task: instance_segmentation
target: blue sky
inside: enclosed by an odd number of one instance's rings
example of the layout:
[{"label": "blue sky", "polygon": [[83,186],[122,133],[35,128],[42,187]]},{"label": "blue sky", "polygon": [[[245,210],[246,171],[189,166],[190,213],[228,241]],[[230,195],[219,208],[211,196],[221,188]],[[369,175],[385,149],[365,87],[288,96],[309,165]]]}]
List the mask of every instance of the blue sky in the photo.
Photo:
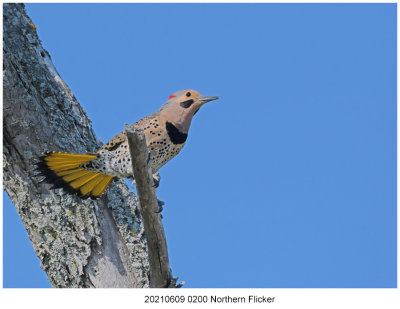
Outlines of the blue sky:
[{"label": "blue sky", "polygon": [[[125,123],[131,123],[157,110],[168,97],[177,90],[192,88],[206,95],[218,95],[221,99],[204,106],[193,121],[188,140],[181,154],[160,170],[162,178],[157,197],[166,202],[163,214],[172,272],[191,287],[396,287],[397,259],[396,217],[396,4],[117,4],[112,5],[62,4],[28,4],[27,8],[45,48],[50,52],[55,66],[91,119],[96,133],[104,142],[122,130]],[[4,287],[50,287],[12,205],[5,194],[4,205]]]}]

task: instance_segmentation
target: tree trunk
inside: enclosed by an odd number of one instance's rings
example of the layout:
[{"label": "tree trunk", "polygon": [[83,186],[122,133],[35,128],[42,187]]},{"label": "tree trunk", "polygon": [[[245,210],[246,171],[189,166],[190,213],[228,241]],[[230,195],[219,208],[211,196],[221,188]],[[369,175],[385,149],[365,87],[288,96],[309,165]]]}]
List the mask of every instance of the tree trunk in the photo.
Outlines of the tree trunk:
[{"label": "tree trunk", "polygon": [[46,151],[61,151],[79,153],[95,152],[100,146],[92,129],[90,121],[70,90],[60,77],[55,68],[47,51],[43,49],[33,24],[27,15],[23,4],[3,4],[3,49],[4,72],[3,83],[3,141],[4,187],[13,202],[26,229],[35,251],[53,287],[149,287],[149,266],[146,239],[135,195],[130,191],[122,180],[115,181],[99,201],[85,200],[66,194],[60,189],[52,190],[50,185],[41,182],[35,171],[36,158]]}]

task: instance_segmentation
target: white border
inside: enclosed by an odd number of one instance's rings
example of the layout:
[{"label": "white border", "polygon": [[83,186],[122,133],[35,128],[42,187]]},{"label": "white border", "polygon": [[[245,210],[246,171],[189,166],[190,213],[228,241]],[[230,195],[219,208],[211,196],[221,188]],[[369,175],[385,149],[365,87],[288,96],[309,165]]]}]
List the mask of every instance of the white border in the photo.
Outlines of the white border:
[{"label": "white border", "polygon": [[[316,309],[360,308],[365,309],[371,308],[398,309],[400,304],[399,292],[394,289],[173,289],[51,289],[8,289],[1,291],[0,298],[2,303],[8,306],[3,308],[20,308],[61,309],[65,308],[69,309],[77,305],[81,308],[115,308],[185,308],[189,307],[248,308],[286,308],[295,309],[299,308]],[[246,303],[211,303],[211,296],[218,296],[223,298],[227,296],[234,297],[242,297],[246,299]],[[274,297],[274,303],[249,303],[247,299],[251,295]],[[161,296],[174,296],[185,296],[185,303],[168,303],[160,301]],[[208,303],[188,303],[189,296],[208,296]],[[147,295],[155,295],[159,297],[158,303],[144,303]]]},{"label": "white border", "polygon": [[400,135],[400,128],[399,124],[400,119],[399,102],[400,98],[399,91],[400,87],[399,76],[399,71],[400,67],[399,62],[399,46],[400,48],[399,40],[400,36],[399,35],[400,30],[399,21],[399,13],[400,11],[399,6],[399,2],[397,2],[397,290],[399,293],[400,281],[400,272],[399,268],[400,262],[400,248],[399,250],[400,244],[399,240],[400,238],[400,231],[399,227],[400,219],[400,214],[399,210],[400,198],[399,194],[400,186],[399,176],[400,172],[399,164],[400,160],[400,149],[399,145],[400,141],[399,137]]},{"label": "white border", "polygon": [[[3,191],[0,197],[0,288],[3,288],[3,193],[4,195]],[[0,128],[1,140],[1,146],[0,144],[1,153],[3,153],[3,113],[1,112]],[[0,86],[1,84],[0,93],[1,98],[0,101],[1,111],[3,111],[3,78],[1,78]],[[0,182],[1,188],[3,188],[3,173],[1,173]],[[3,13],[3,7],[1,4],[0,11],[0,15],[2,19]],[[1,168],[3,168],[3,154],[0,159],[1,164]],[[2,34],[3,32],[3,24],[2,22],[0,26],[1,32]],[[3,53],[2,51],[1,54],[1,62],[3,65]],[[1,50],[3,51],[3,40],[1,40]]]},{"label": "white border", "polygon": [[333,1],[323,0],[318,1],[314,0],[308,0],[304,1],[298,0],[279,0],[275,1],[271,0],[270,1],[254,0],[249,1],[239,0],[222,0],[218,1],[208,0],[199,1],[195,0],[174,0],[170,1],[166,0],[151,1],[119,0],[115,1],[99,0],[89,0],[85,1],[79,0],[67,0],[63,1],[57,0],[53,1],[49,0],[34,0],[22,1],[18,0],[14,1],[6,1],[2,0],[5,2],[24,3],[110,3],[114,4],[121,3],[247,3],[245,4],[254,3],[397,3],[398,0],[344,0]]},{"label": "white border", "polygon": [[[120,307],[137,308],[186,307],[192,305],[199,307],[210,306],[242,308],[263,308],[267,307],[276,308],[381,308],[389,309],[400,307],[400,271],[397,267],[397,289],[183,289],[172,290],[160,289],[60,289],[0,289],[0,305],[4,308],[66,308],[70,309],[71,306],[105,308]],[[183,295],[187,297],[191,295],[198,295],[211,297],[211,295],[236,297],[254,295],[275,297],[274,303],[266,304],[244,304],[224,303],[190,304],[186,302],[184,304],[158,303],[145,304],[144,300],[146,295]],[[264,1],[195,1],[120,1],[112,3],[242,3],[397,3],[397,19],[399,15],[399,1],[363,1],[359,0],[347,1],[302,1],[298,0]],[[0,229],[0,266],[0,286],[3,287],[3,201],[1,196]],[[399,164],[400,152],[399,140],[400,132],[400,127],[397,125],[397,192],[400,188],[399,176],[400,170]],[[81,1],[67,0],[62,3],[110,3],[110,1]],[[13,2],[38,3],[55,3],[55,1],[43,0],[39,1],[9,1]],[[399,52],[399,38],[400,26],[397,22],[397,52]],[[397,124],[399,124],[400,118],[399,104],[397,104]],[[398,266],[400,263],[400,252],[398,244],[397,250]],[[397,77],[400,68],[398,56],[397,58]],[[397,223],[400,223],[400,212],[397,210]],[[400,202],[400,197],[397,193],[397,206]],[[400,99],[399,91],[397,91],[397,103]],[[400,84],[399,78],[397,78],[397,90]],[[399,244],[400,232],[398,228],[397,232]],[[0,131],[2,136],[3,132],[1,124]],[[0,183],[4,181],[1,176]],[[2,16],[2,5],[0,10]]]}]

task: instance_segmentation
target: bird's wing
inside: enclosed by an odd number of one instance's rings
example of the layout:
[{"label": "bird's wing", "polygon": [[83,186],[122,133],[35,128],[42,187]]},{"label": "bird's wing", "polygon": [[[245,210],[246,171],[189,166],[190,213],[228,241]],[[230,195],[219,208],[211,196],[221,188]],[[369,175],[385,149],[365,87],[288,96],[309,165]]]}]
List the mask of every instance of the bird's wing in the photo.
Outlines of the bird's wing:
[{"label": "bird's wing", "polygon": [[[119,145],[127,140],[126,130],[123,130],[122,132],[110,139],[110,141],[102,147],[99,151],[106,150],[111,151],[116,149]],[[158,116],[158,112],[153,114],[152,114],[139,120],[135,123],[132,125],[134,126],[138,129],[143,130],[147,125],[150,121]]]},{"label": "bird's wing", "polygon": [[99,151],[106,150],[111,151],[117,148],[120,144],[124,142],[127,138],[125,130],[123,131],[109,140]]}]

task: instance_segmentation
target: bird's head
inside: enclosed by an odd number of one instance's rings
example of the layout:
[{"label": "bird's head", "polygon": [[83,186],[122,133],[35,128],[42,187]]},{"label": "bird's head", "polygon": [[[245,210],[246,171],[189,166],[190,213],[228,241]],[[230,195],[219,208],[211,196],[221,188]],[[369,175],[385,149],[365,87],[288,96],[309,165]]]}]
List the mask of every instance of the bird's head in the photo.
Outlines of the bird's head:
[{"label": "bird's head", "polygon": [[210,101],[218,99],[218,96],[203,96],[195,90],[181,90],[169,96],[168,100],[166,102],[160,109],[160,114],[167,118],[165,119],[175,125],[181,132],[186,133],[188,132],[193,116],[200,108],[204,104]]}]

